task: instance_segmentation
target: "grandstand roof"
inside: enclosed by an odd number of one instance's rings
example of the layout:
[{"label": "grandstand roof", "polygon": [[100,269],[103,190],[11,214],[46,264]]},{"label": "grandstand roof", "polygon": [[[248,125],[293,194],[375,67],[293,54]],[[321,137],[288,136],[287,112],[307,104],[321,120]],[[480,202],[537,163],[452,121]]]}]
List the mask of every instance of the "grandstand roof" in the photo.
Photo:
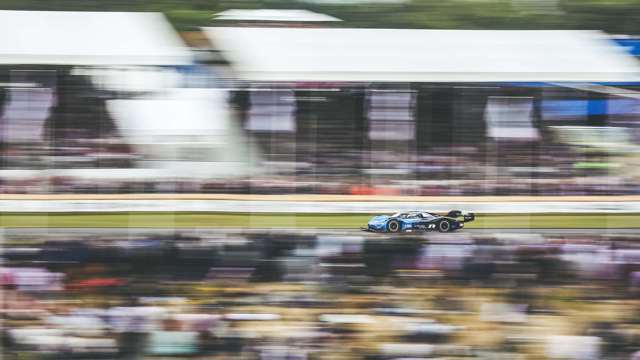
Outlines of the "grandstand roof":
[{"label": "grandstand roof", "polygon": [[241,78],[254,81],[405,82],[547,82],[551,81],[608,82],[640,80],[640,63],[598,31],[455,30],[369,29],[327,28],[279,28],[212,27],[204,29],[214,45],[223,52]]},{"label": "grandstand roof", "polygon": [[161,13],[92,12],[37,11],[0,11],[0,64],[80,65],[173,65],[186,64],[191,61],[191,55],[171,26]]}]

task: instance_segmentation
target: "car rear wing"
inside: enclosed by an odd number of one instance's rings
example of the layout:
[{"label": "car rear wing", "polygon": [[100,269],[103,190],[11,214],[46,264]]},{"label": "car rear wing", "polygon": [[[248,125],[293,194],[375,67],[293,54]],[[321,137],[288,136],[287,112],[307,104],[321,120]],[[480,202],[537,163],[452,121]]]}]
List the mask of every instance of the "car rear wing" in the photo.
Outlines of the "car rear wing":
[{"label": "car rear wing", "polygon": [[450,218],[457,219],[462,216],[463,217],[463,221],[461,222],[469,222],[474,221],[475,217],[475,214],[470,212],[466,212],[466,213],[459,210],[452,210],[445,216]]}]

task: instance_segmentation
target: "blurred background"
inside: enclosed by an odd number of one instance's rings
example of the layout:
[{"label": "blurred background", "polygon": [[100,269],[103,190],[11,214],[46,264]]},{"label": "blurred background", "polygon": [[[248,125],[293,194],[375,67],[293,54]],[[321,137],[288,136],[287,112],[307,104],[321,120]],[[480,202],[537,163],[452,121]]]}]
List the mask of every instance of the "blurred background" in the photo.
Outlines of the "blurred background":
[{"label": "blurred background", "polygon": [[144,5],[105,1],[94,7],[64,1],[48,4],[0,1],[0,8],[57,11],[1,11],[3,35],[0,50],[0,191],[4,193],[114,193],[139,192],[371,194],[388,195],[554,195],[631,194],[637,193],[638,93],[640,43],[635,39],[637,2],[515,1],[484,1],[270,2],[178,1]]},{"label": "blurred background", "polygon": [[[285,0],[57,1],[0,0],[0,203],[2,356],[8,359],[351,359],[640,359],[640,150],[640,0]],[[399,236],[364,235],[356,229],[375,213],[414,209],[448,212],[454,206],[477,212],[478,220],[460,233]]]}]

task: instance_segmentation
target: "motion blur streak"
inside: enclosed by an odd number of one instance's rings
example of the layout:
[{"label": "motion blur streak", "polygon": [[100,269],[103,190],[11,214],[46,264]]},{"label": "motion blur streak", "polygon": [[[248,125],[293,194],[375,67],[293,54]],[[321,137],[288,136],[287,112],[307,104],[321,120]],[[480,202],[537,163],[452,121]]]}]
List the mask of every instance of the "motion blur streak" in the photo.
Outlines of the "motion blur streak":
[{"label": "motion blur streak", "polygon": [[[639,0],[596,1],[554,0],[293,0],[232,2],[219,0],[48,2],[0,0],[0,316],[3,359],[242,359],[278,360],[505,359],[640,360],[640,187],[640,79]],[[475,220],[450,233],[425,233],[381,234],[358,231],[372,216],[416,209],[416,214],[443,214],[475,212]]]}]

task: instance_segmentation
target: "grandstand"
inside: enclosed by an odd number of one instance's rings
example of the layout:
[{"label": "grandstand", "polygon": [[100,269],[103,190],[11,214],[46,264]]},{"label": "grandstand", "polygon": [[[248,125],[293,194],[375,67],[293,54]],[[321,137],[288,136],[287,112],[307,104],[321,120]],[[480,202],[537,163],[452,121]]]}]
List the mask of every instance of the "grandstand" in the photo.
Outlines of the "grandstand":
[{"label": "grandstand", "polygon": [[[215,56],[195,56],[157,13],[62,13],[1,11],[0,16],[9,19],[1,26],[41,22],[54,32],[37,25],[16,36],[7,31],[0,41],[1,162],[2,192],[136,192],[337,193],[403,195],[528,195],[635,194],[637,181],[623,170],[636,159],[601,147],[586,149],[576,140],[596,131],[601,136],[620,132],[594,130],[606,127],[623,129],[625,144],[618,148],[634,149],[639,137],[634,121],[638,113],[637,85],[640,69],[636,59],[602,33],[590,31],[397,30],[302,27],[227,26],[201,29],[209,44],[199,41],[197,52]],[[619,138],[602,140],[600,144],[621,143]],[[72,30],[89,23],[82,35]],[[27,50],[19,44],[32,44]]]},{"label": "grandstand", "polygon": [[[635,131],[629,121],[638,114],[638,100],[633,95],[640,73],[637,61],[602,33],[587,31],[500,31],[303,28],[269,28],[253,26],[205,28],[205,32],[245,85],[235,96],[235,104],[241,111],[245,129],[261,142],[262,148],[270,161],[287,165],[293,161],[306,166],[296,168],[297,174],[328,180],[336,174],[367,184],[389,184],[390,180],[497,180],[504,183],[521,178],[543,182],[584,175],[572,170],[575,163],[590,160],[568,141],[560,142],[549,126],[616,126]],[[536,193],[545,190],[522,183],[504,190],[484,188],[476,191]],[[578,85],[594,83],[616,85],[599,88]],[[605,171],[595,171],[589,175],[619,176]]]},{"label": "grandstand", "polygon": [[[52,184],[78,180],[82,182],[90,173],[94,181],[114,178],[120,169],[136,169],[129,178],[146,179],[179,179],[183,173],[188,178],[245,175],[251,169],[249,151],[240,145],[245,142],[233,124],[226,101],[227,92],[196,83],[199,67],[195,65],[192,54],[160,13],[8,11],[0,11],[1,34],[0,39],[0,139],[2,155],[0,163],[6,182],[18,170],[31,170],[46,178],[55,174]],[[79,179],[72,171],[85,170]],[[143,174],[162,174],[151,178]]]}]

